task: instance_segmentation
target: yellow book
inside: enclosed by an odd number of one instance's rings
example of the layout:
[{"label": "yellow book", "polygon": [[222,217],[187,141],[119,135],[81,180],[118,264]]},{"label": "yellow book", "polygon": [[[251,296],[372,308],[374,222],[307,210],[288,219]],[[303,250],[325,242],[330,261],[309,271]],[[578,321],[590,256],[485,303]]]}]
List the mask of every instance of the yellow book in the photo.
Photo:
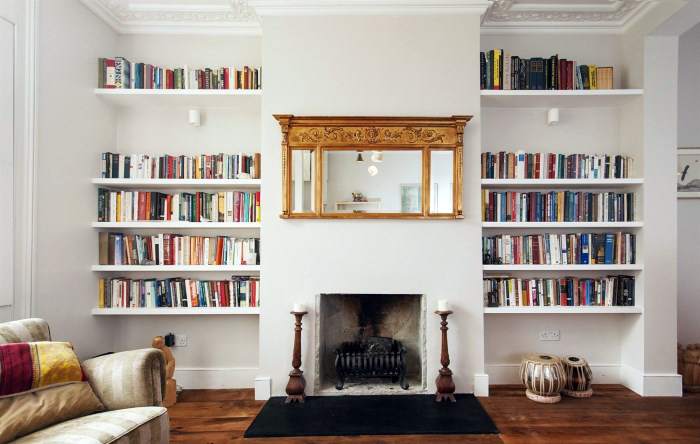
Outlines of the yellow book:
[{"label": "yellow book", "polygon": [[589,75],[590,89],[598,89],[597,80],[597,66],[595,65],[589,65]]},{"label": "yellow book", "polygon": [[98,308],[105,308],[105,303],[104,292],[105,282],[104,278],[100,278],[98,281]]},{"label": "yellow book", "polygon": [[501,50],[497,49],[494,49],[494,65],[493,69],[494,75],[494,82],[493,89],[501,89],[500,69],[502,61]]},{"label": "yellow book", "polygon": [[218,214],[214,216],[218,219],[215,219],[221,222],[225,221],[225,192],[218,192]]},{"label": "yellow book", "polygon": [[116,219],[117,223],[122,221],[121,214],[122,216],[121,209],[122,201],[121,197],[121,193],[116,194],[116,206],[117,204],[116,211]]}]

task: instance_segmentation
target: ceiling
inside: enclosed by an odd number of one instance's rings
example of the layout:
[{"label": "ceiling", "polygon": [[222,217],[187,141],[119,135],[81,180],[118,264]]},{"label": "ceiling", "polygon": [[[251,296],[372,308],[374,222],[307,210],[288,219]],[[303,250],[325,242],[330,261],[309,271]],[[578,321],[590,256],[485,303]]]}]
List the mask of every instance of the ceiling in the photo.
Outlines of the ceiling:
[{"label": "ceiling", "polygon": [[520,32],[550,30],[574,30],[614,33],[623,32],[632,23],[647,12],[659,0],[82,0],[84,4],[120,33],[196,33],[219,34],[260,34],[259,15],[274,14],[367,13],[387,14],[408,13],[454,13],[478,10],[484,13],[482,17],[482,30],[486,32]]}]

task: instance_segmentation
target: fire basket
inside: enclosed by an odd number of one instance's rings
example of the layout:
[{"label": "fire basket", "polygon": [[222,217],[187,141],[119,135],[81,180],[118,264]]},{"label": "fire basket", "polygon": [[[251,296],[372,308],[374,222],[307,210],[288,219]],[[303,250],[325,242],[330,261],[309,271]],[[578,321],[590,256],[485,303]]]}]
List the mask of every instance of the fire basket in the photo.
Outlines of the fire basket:
[{"label": "fire basket", "polygon": [[406,350],[400,342],[391,338],[383,337],[369,337],[363,340],[352,342],[344,342],[336,351],[335,367],[337,376],[336,389],[341,391],[347,378],[390,378],[393,383],[399,382],[400,387],[406,391],[409,387],[405,380],[406,369],[405,360]]}]

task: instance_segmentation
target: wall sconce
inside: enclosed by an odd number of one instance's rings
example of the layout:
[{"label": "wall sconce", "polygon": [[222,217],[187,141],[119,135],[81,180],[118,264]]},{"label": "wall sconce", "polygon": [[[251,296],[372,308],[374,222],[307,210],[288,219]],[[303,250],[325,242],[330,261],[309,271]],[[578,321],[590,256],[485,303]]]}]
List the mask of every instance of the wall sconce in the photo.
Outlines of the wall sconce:
[{"label": "wall sconce", "polygon": [[547,125],[552,126],[557,125],[559,122],[559,108],[550,108],[547,113]]},{"label": "wall sconce", "polygon": [[188,123],[193,126],[198,128],[201,124],[201,115],[200,111],[195,109],[191,109],[188,113]]}]

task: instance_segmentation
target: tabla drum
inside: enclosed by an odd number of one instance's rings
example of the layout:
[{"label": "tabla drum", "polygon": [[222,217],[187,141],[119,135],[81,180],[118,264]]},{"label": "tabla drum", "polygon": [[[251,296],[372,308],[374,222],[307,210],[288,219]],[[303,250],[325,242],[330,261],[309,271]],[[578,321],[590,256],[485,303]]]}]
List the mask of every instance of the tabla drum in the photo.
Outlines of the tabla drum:
[{"label": "tabla drum", "polygon": [[566,374],[566,383],[562,393],[568,396],[578,398],[586,398],[592,396],[593,392],[591,387],[592,379],[592,372],[586,360],[583,358],[575,356],[567,356],[562,359],[562,363]]},{"label": "tabla drum", "polygon": [[542,403],[558,403],[561,399],[560,391],[565,387],[566,381],[566,375],[561,361],[559,357],[552,355],[535,353],[526,355],[522,361],[520,369],[521,379],[526,388],[526,396],[531,400]]}]

